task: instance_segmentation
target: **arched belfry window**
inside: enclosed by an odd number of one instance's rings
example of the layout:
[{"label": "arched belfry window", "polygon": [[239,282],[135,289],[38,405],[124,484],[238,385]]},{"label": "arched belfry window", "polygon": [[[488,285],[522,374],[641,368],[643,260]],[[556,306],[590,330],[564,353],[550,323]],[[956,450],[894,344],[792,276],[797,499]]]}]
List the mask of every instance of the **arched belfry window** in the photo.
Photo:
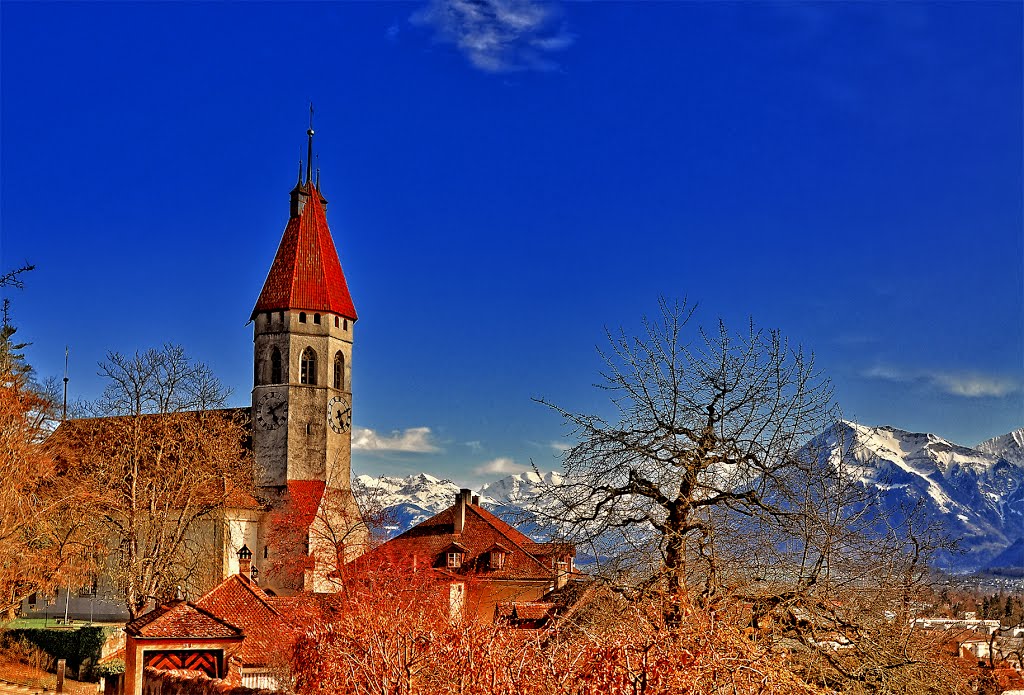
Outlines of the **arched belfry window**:
[{"label": "arched belfry window", "polygon": [[274,384],[278,384],[283,383],[282,372],[282,362],[280,350],[276,347],[274,347],[271,354],[270,363],[270,379],[269,383]]},{"label": "arched belfry window", "polygon": [[344,388],[344,354],[339,350],[334,357],[334,363],[333,367],[334,371],[333,376],[333,387],[340,390]]},{"label": "arched belfry window", "polygon": [[301,366],[300,383],[305,384],[316,385],[317,381],[317,359],[315,351],[311,347],[307,347],[302,353],[301,358]]}]

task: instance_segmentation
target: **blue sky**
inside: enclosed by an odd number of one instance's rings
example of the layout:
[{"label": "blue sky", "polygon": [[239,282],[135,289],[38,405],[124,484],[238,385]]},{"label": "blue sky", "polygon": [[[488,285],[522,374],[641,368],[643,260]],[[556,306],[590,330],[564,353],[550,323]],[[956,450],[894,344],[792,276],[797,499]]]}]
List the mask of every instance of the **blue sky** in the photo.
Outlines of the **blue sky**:
[{"label": "blue sky", "polygon": [[317,147],[331,226],[360,316],[353,362],[358,473],[428,472],[465,483],[494,479],[530,463],[549,469],[564,435],[557,417],[530,400],[541,395],[575,410],[600,409],[603,396],[594,390],[604,326],[634,329],[662,295],[697,300],[702,323],[758,321],[815,351],[848,417],[869,424],[889,424],[970,444],[1024,425],[1024,238],[1022,232],[1022,9],[1021,3],[542,3],[525,0],[437,1],[412,3],[3,3],[0,7],[0,194],[0,268],[36,263],[25,289],[6,292],[38,373],[61,376],[65,343],[71,346],[71,396],[92,398],[102,387],[94,367],[107,350],[130,352],[173,340],[212,366],[244,406],[251,390],[251,326],[245,325],[284,228],[311,99],[316,105]]}]

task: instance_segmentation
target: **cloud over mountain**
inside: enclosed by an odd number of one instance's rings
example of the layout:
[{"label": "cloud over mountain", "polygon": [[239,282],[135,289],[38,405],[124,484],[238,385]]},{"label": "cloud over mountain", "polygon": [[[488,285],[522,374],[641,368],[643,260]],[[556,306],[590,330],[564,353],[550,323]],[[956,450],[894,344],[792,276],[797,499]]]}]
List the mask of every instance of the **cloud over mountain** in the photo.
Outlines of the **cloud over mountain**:
[{"label": "cloud over mountain", "polygon": [[507,457],[498,457],[482,464],[476,467],[473,471],[478,475],[490,474],[501,475],[507,475],[526,472],[531,467],[516,463],[513,459]]},{"label": "cloud over mountain", "polygon": [[357,451],[368,452],[397,452],[420,453],[434,453],[441,450],[433,441],[430,427],[417,427],[393,431],[388,435],[382,435],[369,428],[355,427],[352,434],[352,448]]},{"label": "cloud over mountain", "polygon": [[917,383],[926,385],[949,395],[970,398],[992,397],[999,398],[1018,393],[1023,389],[1020,379],[1003,376],[982,374],[977,372],[961,371],[922,370],[918,371],[908,370],[886,365],[877,365],[862,372],[863,377],[900,383]]}]

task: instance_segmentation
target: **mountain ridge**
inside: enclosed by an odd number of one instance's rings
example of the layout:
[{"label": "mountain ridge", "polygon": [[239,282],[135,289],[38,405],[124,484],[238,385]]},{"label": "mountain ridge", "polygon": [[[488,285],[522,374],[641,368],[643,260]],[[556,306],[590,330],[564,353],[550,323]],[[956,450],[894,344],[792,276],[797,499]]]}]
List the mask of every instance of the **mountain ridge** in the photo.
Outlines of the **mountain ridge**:
[{"label": "mountain ridge", "polygon": [[[853,481],[875,490],[881,503],[894,510],[921,505],[926,522],[936,522],[948,537],[960,539],[961,553],[940,553],[937,565],[951,571],[970,571],[993,566],[1024,566],[1024,427],[985,441],[973,448],[957,444],[935,434],[910,432],[889,425],[869,426],[850,421],[840,421],[811,441],[823,463],[827,462]],[[452,481],[421,473],[404,477],[360,475],[352,481],[355,493],[388,516],[388,535],[397,534],[452,505],[460,487]],[[562,473],[529,471],[504,477],[476,487],[482,505],[513,523],[527,518],[543,486],[561,484]]]}]

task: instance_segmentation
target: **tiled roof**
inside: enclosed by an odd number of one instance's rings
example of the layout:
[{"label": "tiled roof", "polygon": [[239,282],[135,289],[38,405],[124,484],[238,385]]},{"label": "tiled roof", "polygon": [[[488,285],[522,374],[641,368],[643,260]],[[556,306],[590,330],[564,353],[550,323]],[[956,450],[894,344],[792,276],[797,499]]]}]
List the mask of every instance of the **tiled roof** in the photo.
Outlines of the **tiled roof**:
[{"label": "tiled roof", "polygon": [[[47,441],[47,445],[54,453],[60,470],[64,472],[76,466],[86,465],[90,455],[96,454],[99,446],[116,440],[119,435],[132,425],[136,416],[112,416],[66,420],[60,424]],[[198,504],[204,506],[212,505],[225,508],[255,510],[261,509],[265,506],[249,492],[230,481],[216,475],[212,475],[198,487],[186,489],[190,496],[181,497],[180,504]],[[180,418],[198,418],[202,415],[241,424],[244,434],[251,426],[251,412],[249,408],[231,408],[205,411],[188,411],[158,414],[145,414],[139,417],[139,424],[148,430],[160,432],[181,422]],[[251,439],[245,438],[241,445],[247,447],[251,445]]]},{"label": "tiled roof", "polygon": [[245,637],[240,650],[233,655],[241,660],[243,666],[267,665],[276,654],[280,654],[291,642],[291,631],[286,620],[271,603],[267,594],[257,586],[240,575],[234,574],[198,600],[197,606],[240,627]]},{"label": "tiled roof", "polygon": [[508,602],[496,604],[496,613],[497,617],[507,619],[511,617],[513,606],[515,609],[517,618],[521,620],[541,620],[550,617],[555,611],[564,607],[562,604],[551,602]]},{"label": "tiled roof", "polygon": [[260,311],[283,310],[303,310],[333,313],[356,321],[357,317],[337,252],[332,239],[319,193],[311,183],[306,183],[306,202],[299,215],[290,219],[286,227],[273,263],[251,316],[253,319]]},{"label": "tiled roof", "polygon": [[128,623],[125,628],[126,633],[143,638],[218,638],[222,639],[241,638],[242,630],[198,605],[180,600],[175,600],[160,606]]},{"label": "tiled roof", "polygon": [[[47,441],[51,445],[67,444],[73,446],[81,443],[83,439],[89,439],[106,434],[119,424],[130,423],[135,415],[113,416],[68,419],[58,425]],[[138,416],[145,423],[174,419],[189,415],[198,417],[201,413],[239,422],[247,429],[251,427],[251,408],[229,408],[200,411],[184,411],[167,413],[145,414]]]},{"label": "tiled roof", "polygon": [[[465,549],[465,555],[459,573],[477,573],[481,577],[489,579],[528,580],[552,580],[555,574],[549,558],[535,556],[528,548],[543,548],[550,552],[551,545],[533,543],[529,538],[478,505],[467,504],[465,523],[461,534],[454,533],[454,523],[458,505],[454,505],[417,525],[353,561],[353,568],[371,568],[379,565],[394,564],[443,569],[446,559],[444,555],[452,545]],[[507,550],[507,555],[501,568],[491,569],[489,551],[497,546]]]}]

